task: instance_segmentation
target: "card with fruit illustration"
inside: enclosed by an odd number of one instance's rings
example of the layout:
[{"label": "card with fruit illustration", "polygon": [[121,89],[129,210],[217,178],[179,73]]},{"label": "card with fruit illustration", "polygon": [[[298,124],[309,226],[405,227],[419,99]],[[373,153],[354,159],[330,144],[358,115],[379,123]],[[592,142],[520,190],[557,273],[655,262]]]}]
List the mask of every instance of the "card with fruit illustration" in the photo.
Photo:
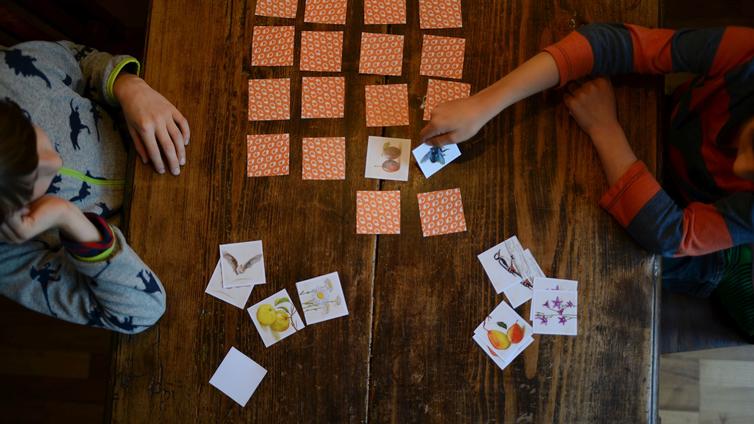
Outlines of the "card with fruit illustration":
[{"label": "card with fruit illustration", "polygon": [[250,307],[248,311],[254,324],[258,331],[266,347],[268,347],[306,327],[288,294],[287,290],[283,289],[277,293]]},{"label": "card with fruit illustration", "polygon": [[532,296],[532,287],[534,278],[545,276],[541,269],[534,258],[529,249],[523,251],[524,257],[523,265],[520,270],[523,279],[519,282],[503,288],[504,293],[508,299],[512,307],[516,308],[533,297]]},{"label": "card with fruit illustration", "polygon": [[508,355],[504,356],[499,355],[498,350],[494,348],[487,336],[487,335],[480,333],[475,333],[472,338],[480,347],[493,361],[500,369],[504,369],[521,353],[535,340],[531,337],[526,338],[519,343]]},{"label": "card with fruit illustration", "polygon": [[504,289],[513,284],[519,283],[524,280],[523,270],[528,268],[525,257],[524,251],[516,235],[478,255],[478,258],[497,293],[500,294]]},{"label": "card with fruit illustration", "polygon": [[240,309],[243,309],[251,293],[254,286],[250,286],[231,288],[224,288],[222,285],[221,259],[217,264],[210,279],[209,284],[204,292],[218,299],[228,303]]},{"label": "card with fruit illustration", "polygon": [[227,288],[244,287],[266,283],[262,245],[262,241],[252,241],[247,242],[219,245],[220,255],[222,279],[222,287]]},{"label": "card with fruit illustration", "polygon": [[313,324],[332,319],[348,315],[348,311],[338,273],[336,272],[295,283],[296,285],[302,308],[307,325]]},{"label": "card with fruit illustration", "polygon": [[577,291],[555,290],[535,290],[533,294],[531,307],[533,318],[533,328],[535,334],[570,335],[577,335]]},{"label": "card with fruit illustration", "polygon": [[459,157],[461,153],[457,145],[453,144],[441,147],[430,146],[423,143],[413,150],[414,158],[427,179],[431,176]]},{"label": "card with fruit illustration", "polygon": [[386,180],[407,181],[409,174],[409,167],[411,144],[411,140],[404,139],[369,136],[368,141],[365,177]]},{"label": "card with fruit illustration", "polygon": [[527,344],[533,333],[532,327],[505,302],[501,302],[474,331],[474,338],[493,359],[501,368],[505,366],[517,356]]}]

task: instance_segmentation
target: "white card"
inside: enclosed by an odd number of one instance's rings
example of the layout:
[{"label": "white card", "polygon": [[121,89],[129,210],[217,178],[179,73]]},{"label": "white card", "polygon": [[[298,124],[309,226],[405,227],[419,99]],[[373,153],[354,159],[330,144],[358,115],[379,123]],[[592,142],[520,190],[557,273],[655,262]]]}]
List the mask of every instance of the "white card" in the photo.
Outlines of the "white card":
[{"label": "white card", "polygon": [[205,293],[239,308],[243,309],[251,293],[254,286],[239,287],[226,289],[222,285],[222,280],[221,263],[219,260],[216,267],[214,270],[207,287]]},{"label": "white card", "polygon": [[268,347],[304,328],[305,326],[288,293],[287,290],[283,289],[277,293],[250,307],[248,311],[266,347]]},{"label": "white card", "polygon": [[224,288],[228,288],[250,286],[266,283],[263,253],[261,240],[248,242],[220,245],[220,256],[222,275],[222,284]]},{"label": "white card", "polygon": [[514,309],[516,308],[525,302],[531,299],[532,295],[532,282],[534,278],[541,277],[545,277],[529,249],[524,251],[524,266],[521,267],[520,271],[524,279],[517,283],[512,284],[504,288],[503,291]]},{"label": "white card", "polygon": [[504,301],[496,307],[474,331],[475,340],[502,369],[515,358],[521,351],[521,346],[527,345],[527,339],[531,338],[533,333],[532,327]]},{"label": "white card", "polygon": [[535,290],[532,297],[533,323],[534,334],[573,335],[577,334],[577,291],[549,290]]},{"label": "white card", "polygon": [[432,152],[432,146],[423,143],[413,150],[413,154],[416,161],[426,178],[428,178],[440,170],[454,160],[461,156],[461,152],[456,144],[447,145]]},{"label": "white card", "polygon": [[411,144],[411,140],[404,139],[370,136],[368,140],[365,177],[386,180],[407,181],[409,174],[409,167]]},{"label": "white card", "polygon": [[526,267],[523,249],[516,236],[512,237],[497,245],[478,255],[478,257],[486,273],[497,293],[500,294],[504,289],[512,284],[519,283],[524,279],[520,269]]},{"label": "white card", "polygon": [[[533,290],[553,290],[576,291],[578,283],[577,281],[542,277],[533,278]],[[534,308],[533,305],[530,309],[530,321],[534,322]]]},{"label": "white card", "polygon": [[491,344],[489,339],[484,333],[475,333],[472,338],[493,361],[501,370],[504,369],[519,355],[534,341],[532,337],[525,338],[516,348],[515,351],[504,357],[498,354],[498,350]]},{"label": "white card", "polygon": [[297,290],[306,322],[309,325],[336,318],[348,315],[347,306],[338,273],[335,272],[296,283]]},{"label": "white card", "polygon": [[243,407],[244,407],[259,385],[267,372],[264,368],[248,357],[233,347],[230,350],[210,380],[209,383],[221,391]]}]

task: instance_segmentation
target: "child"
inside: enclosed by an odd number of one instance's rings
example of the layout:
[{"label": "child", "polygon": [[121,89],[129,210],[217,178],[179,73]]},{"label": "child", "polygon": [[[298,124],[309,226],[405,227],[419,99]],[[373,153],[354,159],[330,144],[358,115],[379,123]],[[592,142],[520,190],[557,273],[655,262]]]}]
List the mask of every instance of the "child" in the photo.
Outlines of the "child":
[{"label": "child", "polygon": [[[663,261],[663,284],[670,289],[704,297],[714,294],[745,333],[754,337],[754,292],[750,243],[754,242],[754,65],[754,29],[732,27],[700,30],[680,30],[648,29],[632,25],[593,24],[581,28],[528,61],[496,83],[469,98],[447,103],[434,109],[430,123],[421,132],[421,141],[437,145],[461,142],[473,136],[487,121],[518,100],[553,86],[568,87],[565,103],[574,119],[591,138],[601,160],[610,188],[599,203],[644,247],[667,258]],[[663,190],[641,161],[637,160],[616,117],[614,95],[609,80],[600,78],[572,87],[569,83],[585,76],[612,75],[632,72],[654,74],[689,72],[697,75],[675,91],[672,119],[666,147],[668,191]]]},{"label": "child", "polygon": [[0,293],[31,309],[68,321],[128,333],[138,333],[156,323],[165,311],[165,292],[159,280],[129,247],[120,231],[104,221],[116,214],[122,203],[127,156],[125,147],[109,112],[111,108],[120,107],[139,155],[144,163],[151,162],[157,172],[164,173],[166,165],[175,176],[185,162],[185,146],[189,140],[189,128],[186,120],[175,107],[138,77],[139,63],[130,56],[114,56],[68,42],[28,42],[9,48],[0,48]]}]

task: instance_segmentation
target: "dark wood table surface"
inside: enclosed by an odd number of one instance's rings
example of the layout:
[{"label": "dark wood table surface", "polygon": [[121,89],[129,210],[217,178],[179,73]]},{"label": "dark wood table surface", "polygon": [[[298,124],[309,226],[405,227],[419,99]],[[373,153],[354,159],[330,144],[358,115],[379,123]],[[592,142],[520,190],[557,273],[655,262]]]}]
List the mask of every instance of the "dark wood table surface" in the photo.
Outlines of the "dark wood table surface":
[{"label": "dark wood table surface", "polygon": [[[115,348],[111,412],[114,423],[263,422],[437,422],[637,423],[655,420],[659,260],[640,249],[597,203],[607,184],[592,144],[568,115],[559,92],[552,91],[524,101],[492,120],[474,141],[462,145],[463,158],[427,181],[415,166],[408,182],[381,182],[363,177],[368,135],[412,138],[415,147],[422,124],[420,106],[428,78],[418,76],[422,32],[467,38],[464,78],[477,92],[570,31],[572,22],[623,21],[656,27],[659,13],[658,0],[572,1],[463,0],[464,29],[421,31],[418,24],[418,1],[408,0],[408,25],[363,27],[362,1],[349,0],[342,71],[346,78],[346,119],[300,120],[301,72],[293,68],[250,68],[252,26],[260,24],[293,24],[293,20],[255,17],[255,1],[152,1],[144,79],[174,102],[190,121],[192,132],[187,165],[179,178],[158,175],[140,163],[135,166],[127,226],[132,246],[162,278],[168,293],[168,310],[157,327],[141,335],[119,337]],[[503,372],[472,341],[472,330],[504,297],[495,293],[475,255],[514,234],[530,249],[548,276],[580,280],[578,337],[542,336]],[[334,271],[340,272],[350,315],[312,326],[266,349],[247,313],[203,293],[218,258],[218,244],[263,239],[268,284],[254,288],[249,306],[284,288],[295,292],[295,282]],[[630,78],[617,82],[619,116],[639,157],[656,170],[660,90],[656,79]],[[468,229],[464,234],[422,238],[416,193],[457,187],[461,190]],[[244,409],[207,383],[232,345],[268,369],[267,376]],[[355,235],[355,196],[357,190],[401,190],[401,235]],[[345,181],[303,181],[301,177],[301,136],[345,136],[347,140],[347,177]],[[365,128],[364,84],[408,82],[411,127]],[[288,177],[250,178],[246,176],[246,134],[291,133],[291,171]],[[364,31],[406,34],[402,77],[358,75],[360,33]],[[288,122],[248,122],[248,78],[292,77],[292,119]],[[304,23],[302,0],[295,26],[301,29],[345,29]],[[528,317],[528,304],[518,311]],[[300,48],[297,34],[296,65]]]}]

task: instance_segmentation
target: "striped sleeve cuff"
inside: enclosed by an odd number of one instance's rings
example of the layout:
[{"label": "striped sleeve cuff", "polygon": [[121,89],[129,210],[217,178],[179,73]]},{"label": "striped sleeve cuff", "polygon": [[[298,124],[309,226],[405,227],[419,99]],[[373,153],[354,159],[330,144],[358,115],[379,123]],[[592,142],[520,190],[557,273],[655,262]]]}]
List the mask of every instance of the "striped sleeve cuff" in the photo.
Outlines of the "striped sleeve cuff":
[{"label": "striped sleeve cuff", "polygon": [[612,215],[624,228],[628,226],[641,209],[662,189],[642,161],[636,161],[623,175],[601,198],[599,205]]},{"label": "striped sleeve cuff", "polygon": [[88,220],[96,227],[102,238],[99,242],[80,243],[61,236],[62,243],[66,250],[77,259],[86,262],[97,262],[107,260],[111,255],[115,246],[115,238],[112,230],[104,218],[92,213],[84,213]]},{"label": "striped sleeve cuff", "polygon": [[574,31],[560,41],[545,48],[544,51],[550,54],[556,62],[560,78],[559,87],[565,86],[568,82],[588,75],[592,70],[594,63],[594,57],[591,45],[585,36],[579,33]]}]

